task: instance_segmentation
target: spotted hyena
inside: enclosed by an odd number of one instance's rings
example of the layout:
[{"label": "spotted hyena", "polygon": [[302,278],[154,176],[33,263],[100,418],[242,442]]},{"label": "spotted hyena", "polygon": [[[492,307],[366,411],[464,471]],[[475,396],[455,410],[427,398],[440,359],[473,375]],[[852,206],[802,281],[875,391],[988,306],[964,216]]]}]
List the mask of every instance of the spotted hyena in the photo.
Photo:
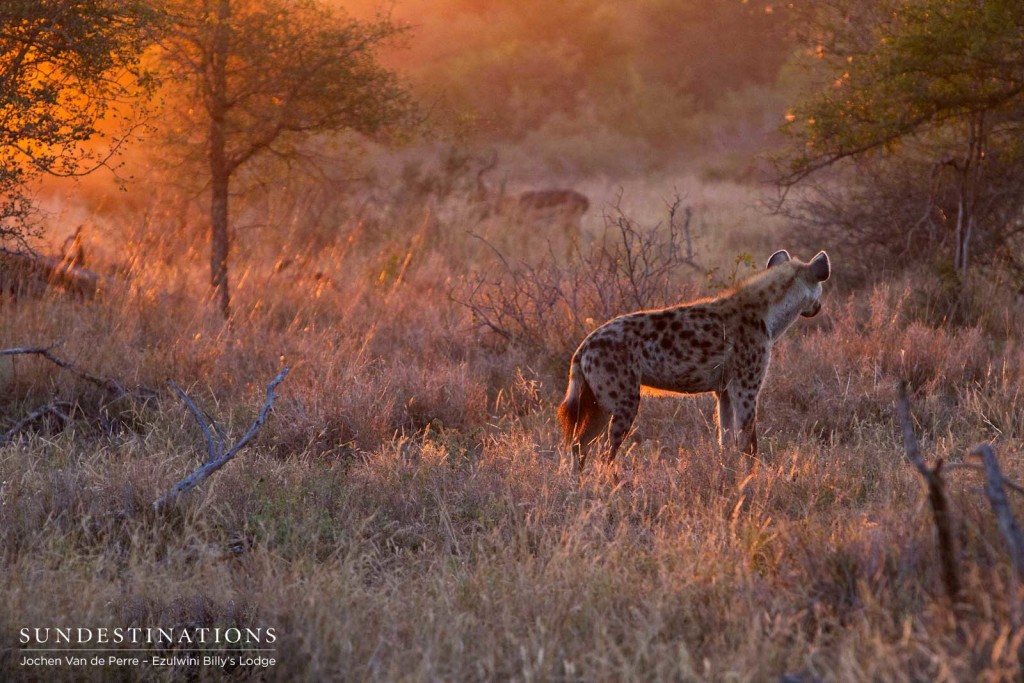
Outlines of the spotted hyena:
[{"label": "spotted hyena", "polygon": [[757,453],[755,421],[758,395],[770,361],[771,346],[799,316],[811,317],[819,313],[822,284],[830,276],[830,263],[826,252],[820,252],[807,264],[793,258],[784,250],[771,255],[765,270],[721,296],[658,310],[642,311],[617,317],[595,330],[583,341],[573,356],[567,393],[557,412],[568,442],[578,450],[582,469],[586,447],[607,432],[609,439],[607,459],[610,463],[635,419],[642,388],[685,394],[714,392],[718,402],[719,443],[724,446],[736,444],[752,455]]}]

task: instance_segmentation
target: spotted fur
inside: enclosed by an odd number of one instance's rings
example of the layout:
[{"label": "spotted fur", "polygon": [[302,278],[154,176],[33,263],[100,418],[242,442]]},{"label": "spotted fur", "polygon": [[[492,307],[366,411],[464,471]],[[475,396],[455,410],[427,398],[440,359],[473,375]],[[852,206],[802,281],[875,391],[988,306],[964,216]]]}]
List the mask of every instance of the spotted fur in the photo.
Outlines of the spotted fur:
[{"label": "spotted fur", "polygon": [[721,446],[736,445],[752,455],[757,453],[756,416],[758,395],[765,379],[773,344],[799,316],[811,317],[819,313],[822,284],[831,275],[828,255],[821,251],[808,264],[792,258],[785,250],[772,255],[765,270],[721,296],[657,310],[635,312],[615,318],[593,331],[581,344],[572,358],[567,394],[557,413],[567,441],[579,454],[579,466],[583,468],[587,447],[607,433],[608,441],[607,461],[611,463],[636,416],[642,387],[678,394],[715,393],[718,405],[718,435]]}]

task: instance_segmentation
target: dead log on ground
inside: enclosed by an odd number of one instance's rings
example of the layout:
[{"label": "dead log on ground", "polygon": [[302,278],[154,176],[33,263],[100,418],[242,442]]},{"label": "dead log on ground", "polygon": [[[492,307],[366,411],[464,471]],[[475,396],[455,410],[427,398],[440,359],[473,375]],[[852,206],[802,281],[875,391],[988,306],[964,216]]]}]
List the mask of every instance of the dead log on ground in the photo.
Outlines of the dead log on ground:
[{"label": "dead log on ground", "polygon": [[62,256],[46,256],[29,252],[0,253],[0,292],[8,292],[16,296],[40,296],[48,289],[53,288],[83,298],[92,298],[101,290],[105,280],[101,275],[78,264],[75,260]]},{"label": "dead log on ground", "polygon": [[223,434],[215,420],[197,407],[184,391],[173,382],[168,382],[181,398],[200,426],[207,446],[207,458],[203,465],[173,486],[168,492],[153,503],[153,509],[158,512],[174,504],[179,497],[195,488],[207,478],[226,464],[240,452],[256,434],[265,422],[275,399],[274,390],[286,377],[290,369],[286,366],[269,384],[266,391],[267,397],[263,407],[256,419],[247,432],[235,444],[225,451]]}]

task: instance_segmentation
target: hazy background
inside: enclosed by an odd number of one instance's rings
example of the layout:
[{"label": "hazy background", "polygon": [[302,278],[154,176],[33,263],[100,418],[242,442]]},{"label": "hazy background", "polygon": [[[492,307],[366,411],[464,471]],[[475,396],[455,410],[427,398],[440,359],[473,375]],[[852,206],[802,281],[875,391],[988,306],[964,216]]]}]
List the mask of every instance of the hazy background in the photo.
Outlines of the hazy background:
[{"label": "hazy background", "polygon": [[[391,55],[391,62],[405,74],[442,129],[457,140],[506,147],[518,162],[573,175],[604,173],[627,176],[659,169],[690,169],[703,162],[722,167],[744,164],[770,140],[784,113],[788,75],[783,69],[795,47],[786,37],[785,14],[770,3],[732,1],[611,3],[594,0],[572,0],[564,3],[443,0],[439,2],[416,1],[395,4],[392,15],[412,27],[407,49]],[[356,2],[349,7],[357,14],[367,10]]]},{"label": "hazy background", "polygon": [[[494,194],[552,187],[574,187],[589,197],[592,207],[582,221],[585,235],[601,233],[606,206],[615,203],[653,221],[668,198],[678,193],[709,213],[720,209],[705,197],[732,193],[716,183],[749,185],[741,200],[727,199],[724,205],[746,211],[745,220],[770,221],[758,207],[774,171],[766,157],[783,141],[778,129],[789,105],[808,78],[804,54],[792,37],[785,8],[767,2],[726,0],[624,3],[578,0],[563,3],[456,0],[409,0],[382,10],[408,31],[381,55],[384,63],[395,69],[418,102],[419,126],[396,139],[374,142],[352,134],[317,136],[303,145],[304,159],[282,163],[270,156],[249,164],[232,180],[232,227],[240,253],[294,238],[294,207],[316,204],[320,222],[357,223],[375,207],[388,214],[397,200],[421,203],[428,195],[468,193],[483,180]],[[49,250],[83,223],[86,243],[110,261],[156,211],[175,214],[177,248],[200,259],[208,239],[208,188],[186,159],[202,153],[202,139],[177,115],[186,109],[173,82],[163,87],[149,124],[121,155],[117,176],[104,170],[76,181],[45,179],[41,191]],[[357,19],[372,19],[381,9],[377,2],[336,3]],[[149,241],[171,239],[150,234]],[[392,222],[387,231],[403,229]]]}]

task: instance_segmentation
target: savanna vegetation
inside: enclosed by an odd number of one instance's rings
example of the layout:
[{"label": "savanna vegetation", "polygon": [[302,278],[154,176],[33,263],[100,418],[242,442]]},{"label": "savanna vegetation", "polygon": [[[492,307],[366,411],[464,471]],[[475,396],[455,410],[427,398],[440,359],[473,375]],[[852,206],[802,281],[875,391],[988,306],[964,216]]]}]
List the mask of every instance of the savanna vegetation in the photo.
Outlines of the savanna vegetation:
[{"label": "savanna vegetation", "polygon": [[[1020,584],[969,449],[991,440],[1008,479],[1024,481],[1024,316],[1013,242],[1020,209],[1013,194],[1020,53],[1016,3],[849,0],[782,7],[755,2],[657,3],[403,2],[382,18],[370,6],[247,2],[149,4],[90,2],[128,13],[95,26],[2,37],[4,191],[36,213],[11,213],[3,227],[44,256],[75,235],[67,278],[84,268],[97,279],[90,289],[2,260],[0,348],[47,347],[47,354],[0,354],[0,677],[4,680],[724,680],[822,681],[1019,680],[1023,635]],[[719,293],[751,273],[778,247],[805,258],[824,247],[834,264],[819,318],[801,322],[777,344],[760,411],[760,459],[716,447],[712,397],[645,398],[617,472],[573,470],[554,421],[572,351],[587,332],[617,313]],[[20,630],[27,627],[275,629],[274,665],[26,667]],[[960,590],[949,595],[922,477],[907,463],[893,399],[906,381],[920,448],[932,464],[941,457]],[[270,412],[249,446],[197,488],[155,511],[153,504],[208,457],[207,439],[235,443],[266,405],[266,385],[287,365]],[[582,220],[521,211],[522,191],[572,187],[590,201]],[[48,120],[43,104],[90,122],[28,147],[56,165],[33,165],[15,144]],[[13,90],[16,45],[77,75],[56,82],[26,75]],[[21,22],[70,22],[55,1],[23,4]],[[325,102],[294,82],[340,75],[353,79]],[[117,72],[123,92],[61,99]],[[120,166],[62,181],[63,159]],[[284,47],[300,42],[333,59],[322,73]],[[764,182],[771,167],[762,152],[781,162],[785,202]],[[227,228],[227,262],[215,250],[217,220]],[[194,414],[206,412],[219,428],[203,432]],[[984,93],[963,85],[983,71]],[[184,657],[182,645],[148,653]],[[232,170],[216,183],[218,158]],[[105,97],[119,118],[102,118]]]}]

